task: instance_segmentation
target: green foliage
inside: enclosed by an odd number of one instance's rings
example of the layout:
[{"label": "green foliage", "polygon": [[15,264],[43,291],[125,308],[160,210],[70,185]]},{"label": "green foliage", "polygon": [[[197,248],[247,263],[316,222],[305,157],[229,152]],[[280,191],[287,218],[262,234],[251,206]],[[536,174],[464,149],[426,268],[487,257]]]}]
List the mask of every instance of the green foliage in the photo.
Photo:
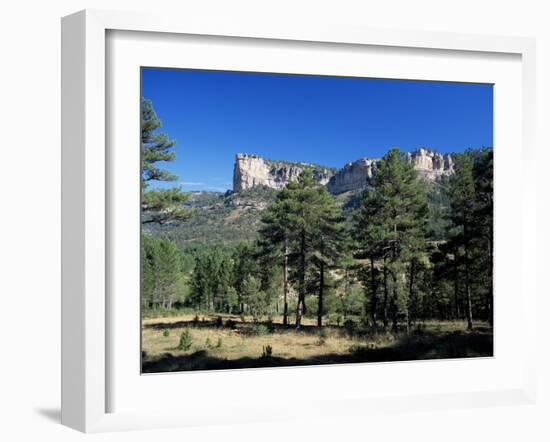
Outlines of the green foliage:
[{"label": "green foliage", "polygon": [[156,223],[161,224],[178,221],[184,221],[191,217],[193,212],[185,209],[180,206],[187,200],[187,195],[178,188],[172,188],[170,189],[151,189],[142,192],[142,223]]},{"label": "green foliage", "polygon": [[258,321],[262,316],[266,315],[269,305],[269,300],[264,291],[260,290],[260,281],[252,275],[248,275],[243,282],[241,288],[241,295],[243,303],[247,306],[248,313],[253,316],[254,321]]},{"label": "green foliage", "polygon": [[[340,206],[347,204],[340,196],[334,197],[315,181],[310,169],[280,191],[260,186],[238,193],[194,195],[184,204],[186,209],[200,209],[201,230],[194,231],[197,241],[191,248],[181,234],[196,218],[165,231],[153,230],[142,238],[142,306],[144,312],[164,312],[183,307],[209,315],[219,313],[240,315],[243,323],[252,318],[256,324],[271,315],[283,313],[284,299],[288,304],[287,314],[296,316],[296,326],[300,326],[302,316],[317,317],[318,325],[327,316],[332,325],[343,326],[353,336],[360,330],[371,333],[383,322],[384,328],[391,322],[393,332],[416,327],[417,322],[430,318],[461,319],[477,318],[492,320],[493,179],[493,149],[472,150],[462,155],[454,155],[455,174],[429,182],[421,178],[403,153],[393,148],[379,163],[369,186],[346,211],[350,222],[345,221]],[[230,218],[243,225],[242,236],[232,236]],[[225,327],[236,328],[234,320],[227,320]],[[275,326],[267,322],[268,333]]]},{"label": "green foliage", "polygon": [[[383,259],[385,268],[385,293],[391,293],[392,328],[396,332],[400,316],[404,318],[408,330],[410,322],[409,307],[414,280],[414,267],[422,258],[427,245],[426,227],[428,216],[427,192],[425,182],[421,179],[411,162],[397,149],[391,149],[378,164],[376,173],[371,183],[372,189],[365,192],[362,207],[356,219],[355,236],[359,251],[358,256],[368,258],[370,268],[364,269],[368,274],[367,295],[370,299],[371,316],[375,322],[378,299],[377,290],[381,276],[374,262]],[[388,320],[384,316],[384,324]],[[389,281],[386,274],[390,275]]]},{"label": "green foliage", "polygon": [[162,334],[163,334],[163,337],[169,337],[170,335],[170,331],[167,329],[165,329]]},{"label": "green foliage", "polygon": [[175,153],[172,149],[175,145],[175,141],[169,139],[166,134],[158,131],[162,125],[153,108],[151,101],[142,98],[141,105],[141,174],[142,196],[142,223],[155,223],[162,224],[170,222],[187,220],[192,214],[180,206],[187,200],[187,196],[179,188],[163,189],[148,189],[149,183],[153,181],[175,181],[179,177],[157,166],[159,162],[169,162],[175,160]]},{"label": "green foliage", "polygon": [[142,234],[141,255],[141,271],[142,305],[145,309],[160,307],[166,309],[171,309],[175,302],[183,302],[186,291],[184,281],[184,276],[181,270],[181,254],[174,243],[167,240],[151,238]]},{"label": "green foliage", "polygon": [[253,331],[255,336],[264,336],[268,334],[269,332],[269,330],[267,326],[263,324],[257,324],[256,326],[255,324]]},{"label": "green foliage", "polygon": [[180,334],[180,338],[178,346],[178,350],[186,351],[190,349],[192,347],[193,341],[191,334],[188,329],[186,329]]},{"label": "green foliage", "polygon": [[189,304],[200,310],[203,309],[210,311],[221,311],[230,312],[235,307],[234,290],[232,285],[234,265],[230,255],[219,248],[215,248],[210,250],[204,250],[198,253],[195,258],[195,267],[191,279],[191,292]]},{"label": "green foliage", "polygon": [[[185,193],[189,198],[182,206],[194,215],[184,223],[171,226],[169,230],[165,229],[167,235],[182,248],[202,247],[206,244],[221,246],[234,246],[239,243],[254,241],[258,236],[258,231],[263,210],[267,206],[276,198],[277,190],[263,186],[258,186],[237,193],[229,192],[224,193],[218,192],[191,192]],[[155,230],[154,226],[148,225],[151,230]]]},{"label": "green foliage", "polygon": [[329,269],[335,265],[345,246],[344,237],[343,218],[340,209],[335,205],[332,197],[324,187],[317,185],[310,169],[305,169],[297,182],[291,182],[277,195],[277,199],[268,209],[262,220],[263,225],[260,231],[260,247],[264,255],[284,268],[282,274],[285,278],[287,268],[289,279],[298,290],[296,325],[299,329],[302,315],[307,314],[306,293],[312,291],[318,294],[318,318],[319,324],[324,313],[323,299],[330,286]]},{"label": "green foliage", "polygon": [[162,181],[174,181],[178,178],[167,171],[158,168],[156,164],[161,161],[169,162],[175,160],[175,152],[171,150],[177,142],[168,138],[166,134],[157,132],[162,125],[153,107],[151,100],[142,98],[141,105],[141,133],[142,155],[142,182],[146,183],[153,180]]}]

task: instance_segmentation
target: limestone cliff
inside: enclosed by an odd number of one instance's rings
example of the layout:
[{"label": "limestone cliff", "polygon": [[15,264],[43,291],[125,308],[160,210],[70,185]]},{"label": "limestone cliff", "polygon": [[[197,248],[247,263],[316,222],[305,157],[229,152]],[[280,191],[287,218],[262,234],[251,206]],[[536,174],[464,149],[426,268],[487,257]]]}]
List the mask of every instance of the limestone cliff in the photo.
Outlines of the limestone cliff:
[{"label": "limestone cliff", "polygon": [[454,164],[450,154],[443,155],[437,152],[424,148],[418,148],[415,152],[407,154],[409,160],[413,162],[416,170],[424,177],[433,180],[443,175],[448,175],[454,172]]},{"label": "limestone cliff", "polygon": [[[237,154],[235,160],[233,182],[233,190],[237,192],[262,185],[281,190],[289,182],[296,181],[306,166],[312,168],[314,177],[320,185],[326,185],[329,192],[335,194],[362,189],[368,186],[369,181],[375,173],[378,159],[363,158],[349,163],[339,170],[311,164],[266,160],[256,155],[246,154]],[[412,162],[422,177],[433,181],[438,177],[451,174],[454,170],[453,160],[450,154],[443,155],[434,151],[424,148],[419,148],[415,152],[407,153],[408,160]]]},{"label": "limestone cliff", "polygon": [[368,184],[368,180],[372,177],[376,168],[376,160],[365,158],[364,158],[348,163],[341,169],[337,171],[335,175],[329,180],[327,187],[328,191],[334,194],[365,188]]},{"label": "limestone cliff", "polygon": [[266,160],[256,155],[246,154],[237,154],[235,159],[233,179],[233,190],[237,192],[261,185],[267,186],[271,188],[280,189],[284,187],[289,182],[297,180],[303,170],[307,167],[312,168],[314,177],[319,184],[323,185],[327,184],[329,180],[334,173],[334,170],[316,165],[304,163],[295,163],[284,161],[278,161]]}]

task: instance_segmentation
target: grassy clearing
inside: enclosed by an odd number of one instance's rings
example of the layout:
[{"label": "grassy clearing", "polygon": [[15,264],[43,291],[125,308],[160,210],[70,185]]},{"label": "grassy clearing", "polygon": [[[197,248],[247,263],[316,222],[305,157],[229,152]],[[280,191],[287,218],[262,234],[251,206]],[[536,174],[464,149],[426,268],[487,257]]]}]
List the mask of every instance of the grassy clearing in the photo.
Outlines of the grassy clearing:
[{"label": "grassy clearing", "polygon": [[[492,329],[488,328],[486,323],[476,323],[473,331],[467,333],[465,321],[429,321],[417,325],[410,336],[403,333],[394,335],[384,332],[350,330],[342,326],[328,325],[318,330],[313,319],[305,318],[302,331],[297,332],[291,327],[283,327],[281,317],[274,318],[272,323],[255,324],[252,319],[228,315],[199,316],[188,314],[184,315],[143,320],[142,330],[143,372],[155,372],[256,367],[324,364],[464,357],[492,356]],[[267,355],[265,349],[271,347],[271,354]],[[181,345],[183,332],[185,345]]]}]

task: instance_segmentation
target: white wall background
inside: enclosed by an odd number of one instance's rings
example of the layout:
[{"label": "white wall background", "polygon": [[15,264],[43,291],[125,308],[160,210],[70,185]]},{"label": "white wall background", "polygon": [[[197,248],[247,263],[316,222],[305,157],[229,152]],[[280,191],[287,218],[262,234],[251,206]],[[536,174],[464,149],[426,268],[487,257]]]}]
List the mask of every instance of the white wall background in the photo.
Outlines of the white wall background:
[{"label": "white wall background", "polygon": [[536,36],[538,45],[538,173],[540,197],[539,224],[539,311],[549,311],[549,284],[541,279],[546,270],[542,250],[549,249],[548,234],[541,229],[549,224],[547,170],[550,166],[550,154],[546,128],[550,122],[550,14],[545,0],[502,1],[492,0],[462,0],[458,1],[428,0],[361,1],[257,0],[150,1],[138,0],[59,0],[53,1],[13,0],[3,3],[0,15],[0,171],[0,439],[10,441],[42,439],[64,441],[82,440],[87,437],[103,441],[136,441],[166,438],[207,441],[212,440],[341,440],[345,439],[474,441],[481,440],[549,440],[550,392],[550,345],[548,327],[539,321],[541,355],[539,362],[540,399],[536,406],[414,413],[328,421],[290,422],[237,426],[94,435],[86,436],[59,425],[60,313],[60,17],[84,8],[167,11],[173,14],[226,15],[244,15],[252,19],[269,17],[274,21],[293,20],[346,23],[376,27]]}]

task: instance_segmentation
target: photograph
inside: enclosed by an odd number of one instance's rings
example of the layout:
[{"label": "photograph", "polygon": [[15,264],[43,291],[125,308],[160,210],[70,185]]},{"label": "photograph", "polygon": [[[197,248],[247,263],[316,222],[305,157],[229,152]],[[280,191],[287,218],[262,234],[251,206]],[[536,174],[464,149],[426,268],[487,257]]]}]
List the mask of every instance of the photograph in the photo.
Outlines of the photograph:
[{"label": "photograph", "polygon": [[152,373],[493,357],[493,84],[280,73],[141,67],[140,102],[135,108],[141,119],[141,205],[140,289],[141,320],[141,373]]}]

